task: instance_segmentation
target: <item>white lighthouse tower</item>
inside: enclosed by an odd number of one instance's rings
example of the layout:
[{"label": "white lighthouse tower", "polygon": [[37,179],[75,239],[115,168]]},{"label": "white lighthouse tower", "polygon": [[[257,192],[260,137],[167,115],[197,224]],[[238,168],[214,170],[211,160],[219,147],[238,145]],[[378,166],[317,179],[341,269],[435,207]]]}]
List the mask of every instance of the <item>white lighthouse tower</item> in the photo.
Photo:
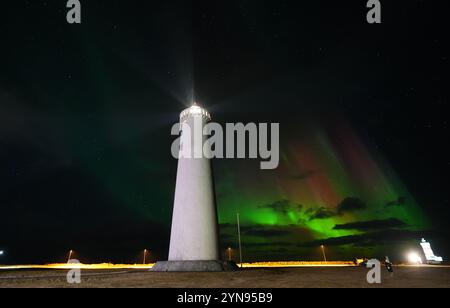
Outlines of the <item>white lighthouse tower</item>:
[{"label": "white lighthouse tower", "polygon": [[226,265],[219,260],[218,227],[217,213],[215,201],[214,186],[210,159],[204,156],[203,146],[208,137],[203,134],[203,128],[211,119],[210,114],[204,109],[194,103],[191,107],[183,111],[180,116],[181,133],[175,194],[169,252],[169,261],[159,262],[154,266],[153,271],[223,271]]},{"label": "white lighthouse tower", "polygon": [[202,132],[205,124],[211,120],[209,113],[204,109],[195,104],[193,106],[183,111],[180,116],[181,131],[180,150],[178,165],[172,224],[169,254],[169,261],[218,260],[218,236],[217,217],[210,160],[203,155],[203,145],[207,139]]}]

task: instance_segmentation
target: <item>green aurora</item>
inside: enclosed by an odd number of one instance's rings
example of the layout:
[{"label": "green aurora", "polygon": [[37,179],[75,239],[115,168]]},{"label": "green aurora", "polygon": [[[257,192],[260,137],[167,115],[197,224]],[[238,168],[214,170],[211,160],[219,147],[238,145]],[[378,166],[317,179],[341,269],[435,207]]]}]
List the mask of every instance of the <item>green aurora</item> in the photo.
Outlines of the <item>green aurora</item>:
[{"label": "green aurora", "polygon": [[[352,239],[355,235],[358,240],[364,239],[364,235],[381,234],[385,232],[418,232],[429,229],[430,224],[420,207],[398,177],[393,169],[375,149],[365,145],[344,121],[340,121],[330,133],[316,126],[306,128],[299,138],[290,141],[282,147],[280,167],[274,171],[261,171],[256,164],[240,161],[215,162],[219,167],[216,173],[219,215],[226,244],[236,248],[236,213],[239,213],[244,230],[243,240],[252,255],[272,253],[276,256],[290,258],[316,258],[317,250],[306,247],[317,245],[322,241],[326,244],[334,239]],[[356,256],[385,252],[386,247],[378,245],[386,241],[374,242],[343,243],[340,248],[344,248],[344,252],[336,252],[336,257],[348,258],[350,253]],[[413,237],[404,240],[417,240]]]}]

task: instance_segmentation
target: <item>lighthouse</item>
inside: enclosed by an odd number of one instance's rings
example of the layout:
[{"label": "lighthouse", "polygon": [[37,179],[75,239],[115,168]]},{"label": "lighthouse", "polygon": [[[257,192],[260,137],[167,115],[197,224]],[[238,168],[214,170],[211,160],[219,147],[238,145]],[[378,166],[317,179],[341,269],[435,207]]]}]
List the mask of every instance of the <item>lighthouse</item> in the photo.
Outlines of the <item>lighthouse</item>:
[{"label": "lighthouse", "polygon": [[203,147],[207,136],[203,136],[203,128],[211,119],[210,114],[204,109],[195,104],[180,114],[181,134],[177,173],[169,254],[169,261],[207,261],[219,259],[218,248],[218,228],[211,163],[210,159],[206,158],[203,152]]},{"label": "lighthouse", "polygon": [[156,263],[152,270],[157,271],[221,271],[226,270],[227,264],[220,261],[219,252],[217,208],[216,210],[213,176],[211,168],[211,161],[204,152],[204,145],[208,137],[203,134],[204,126],[211,121],[211,117],[207,110],[195,104],[180,113],[180,126],[181,132],[177,172],[169,252],[169,260]]}]

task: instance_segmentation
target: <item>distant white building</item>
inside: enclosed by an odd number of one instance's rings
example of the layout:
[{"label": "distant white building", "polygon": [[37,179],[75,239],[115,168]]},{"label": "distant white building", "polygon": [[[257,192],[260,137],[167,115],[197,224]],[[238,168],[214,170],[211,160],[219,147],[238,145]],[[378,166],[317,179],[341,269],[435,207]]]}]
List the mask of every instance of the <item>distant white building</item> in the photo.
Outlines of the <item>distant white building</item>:
[{"label": "distant white building", "polygon": [[420,244],[422,248],[427,262],[430,263],[441,263],[443,262],[443,258],[441,257],[435,256],[431,247],[430,243],[428,242],[423,238]]}]

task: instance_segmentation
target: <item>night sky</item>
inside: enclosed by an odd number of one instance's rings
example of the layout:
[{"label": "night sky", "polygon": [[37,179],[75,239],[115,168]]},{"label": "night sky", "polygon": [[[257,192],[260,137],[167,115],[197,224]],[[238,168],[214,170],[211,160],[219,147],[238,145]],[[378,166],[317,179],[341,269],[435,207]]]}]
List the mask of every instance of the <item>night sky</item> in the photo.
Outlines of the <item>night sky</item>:
[{"label": "night sky", "polygon": [[219,1],[82,1],[82,25],[66,23],[66,1],[14,1],[2,3],[0,56],[0,250],[5,250],[0,263],[35,263],[64,261],[71,248],[83,262],[140,262],[144,248],[151,250],[151,260],[167,259],[177,162],[170,154],[172,124],[178,121],[178,114],[191,103],[192,92],[217,122],[280,122],[281,162],[277,170],[259,170],[259,160],[216,160],[213,164],[223,252],[229,246],[236,248],[236,211],[241,215],[244,260],[321,260],[320,245],[325,244],[329,260],[388,256],[399,262],[410,248],[418,250],[421,237],[429,239],[437,255],[450,256],[450,210],[448,187],[450,160],[448,145],[448,17],[441,1],[382,1],[382,24],[371,25],[366,22],[366,1],[239,1],[235,0]]}]

